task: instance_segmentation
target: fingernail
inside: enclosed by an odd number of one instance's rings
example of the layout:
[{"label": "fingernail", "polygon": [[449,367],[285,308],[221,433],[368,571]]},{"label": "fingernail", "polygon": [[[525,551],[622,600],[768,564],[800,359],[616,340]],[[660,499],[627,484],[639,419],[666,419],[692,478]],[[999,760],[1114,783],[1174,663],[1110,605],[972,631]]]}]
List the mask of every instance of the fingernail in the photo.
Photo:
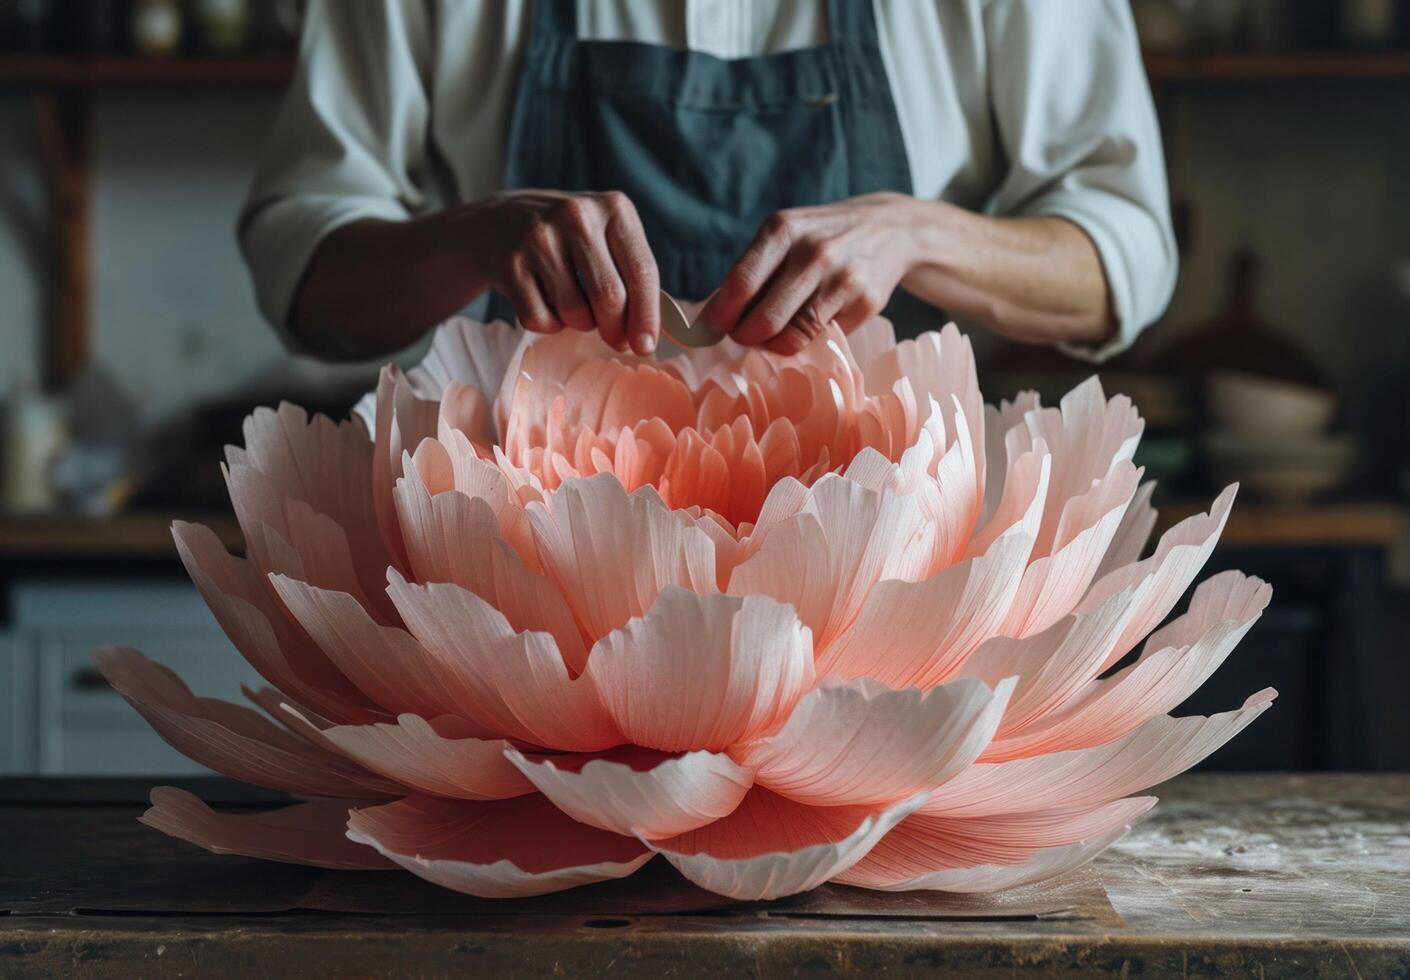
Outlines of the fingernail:
[{"label": "fingernail", "polygon": [[656,347],[656,338],[650,334],[643,334],[636,336],[633,340],[633,347],[640,356],[648,356],[653,353]]}]

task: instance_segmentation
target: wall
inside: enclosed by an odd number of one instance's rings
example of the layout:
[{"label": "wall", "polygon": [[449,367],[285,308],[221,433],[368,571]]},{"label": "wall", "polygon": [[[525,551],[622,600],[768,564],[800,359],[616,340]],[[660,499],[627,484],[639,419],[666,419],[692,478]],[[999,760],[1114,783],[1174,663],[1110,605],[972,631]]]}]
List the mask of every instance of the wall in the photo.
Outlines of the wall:
[{"label": "wall", "polygon": [[[288,358],[258,314],[235,240],[234,221],[260,143],[276,103],[273,94],[227,95],[200,92],[110,94],[99,98],[94,110],[95,190],[93,214],[93,354],[138,401],[145,421],[167,418],[200,399],[214,398],[248,386],[320,386],[371,373],[369,368],[330,368]],[[0,396],[17,380],[35,378],[44,299],[38,284],[48,263],[44,203],[27,104],[15,97],[0,103],[0,391]]]},{"label": "wall", "polygon": [[1343,397],[1345,423],[1362,434],[1367,476],[1383,489],[1395,488],[1406,461],[1407,389],[1404,380],[1410,372],[1410,301],[1396,284],[1396,264],[1410,262],[1410,82],[1315,86],[1295,84],[1176,91],[1163,102],[1173,193],[1193,204],[1192,230],[1175,300],[1159,330],[1164,341],[1218,313],[1226,299],[1228,257],[1236,246],[1251,245],[1263,258],[1259,307],[1265,319],[1297,341],[1322,364]]}]

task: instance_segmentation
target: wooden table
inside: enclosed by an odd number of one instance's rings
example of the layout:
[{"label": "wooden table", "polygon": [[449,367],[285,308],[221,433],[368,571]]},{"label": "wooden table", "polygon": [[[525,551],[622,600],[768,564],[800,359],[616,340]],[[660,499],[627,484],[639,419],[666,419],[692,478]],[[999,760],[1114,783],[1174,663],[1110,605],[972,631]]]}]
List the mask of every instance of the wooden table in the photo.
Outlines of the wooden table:
[{"label": "wooden table", "polygon": [[[131,782],[15,780],[0,787],[0,977],[237,976],[734,976],[920,975],[941,968],[960,976],[998,977],[1112,974],[1121,976],[1410,977],[1410,775],[1193,775],[1168,783],[1155,813],[1089,869],[1058,883],[988,900],[914,894],[893,896],[835,887],[775,903],[733,907],[682,885],[659,861],[645,869],[643,883],[608,884],[525,902],[494,904],[442,892],[400,873],[338,873],[210,856],[135,825]],[[249,802],[249,793],[212,780],[199,789],[208,798]]]}]

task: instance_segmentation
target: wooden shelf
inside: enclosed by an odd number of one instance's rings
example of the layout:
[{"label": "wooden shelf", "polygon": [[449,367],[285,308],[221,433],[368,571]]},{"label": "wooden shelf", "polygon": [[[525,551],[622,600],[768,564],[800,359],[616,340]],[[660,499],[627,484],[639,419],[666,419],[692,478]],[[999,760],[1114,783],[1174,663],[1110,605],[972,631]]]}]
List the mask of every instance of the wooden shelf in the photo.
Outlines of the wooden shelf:
[{"label": "wooden shelf", "polygon": [[1295,52],[1273,53],[1229,52],[1199,54],[1148,52],[1144,56],[1148,76],[1153,84],[1202,84],[1313,81],[1410,80],[1410,49],[1368,52]]},{"label": "wooden shelf", "polygon": [[[167,515],[132,513],[105,519],[93,519],[59,516],[0,518],[0,562],[37,559],[69,561],[96,560],[114,558],[177,559],[171,532],[172,518]],[[236,551],[243,550],[243,538],[233,516],[205,514],[189,517],[210,527],[227,547]]]},{"label": "wooden shelf", "polygon": [[[1358,502],[1289,506],[1237,501],[1221,539],[1221,545],[1252,547],[1358,547],[1391,548],[1407,530],[1405,509],[1389,502]],[[0,560],[33,559],[85,560],[118,557],[175,558],[170,531],[171,516],[136,512],[102,520],[60,516],[0,518]],[[180,515],[209,526],[230,549],[240,551],[244,545],[238,525],[230,514]],[[1185,518],[1208,509],[1208,501],[1171,503],[1161,507],[1156,534]]]},{"label": "wooden shelf", "polygon": [[293,73],[294,61],[289,55],[148,58],[111,56],[90,58],[52,55],[0,55],[0,84],[42,88],[142,87],[147,88],[173,88],[228,86],[281,86]]},{"label": "wooden shelf", "polygon": [[[1354,547],[1391,548],[1399,542],[1407,528],[1405,508],[1389,502],[1353,502],[1303,505],[1279,505],[1237,500],[1220,539],[1220,546],[1267,547]],[[1160,507],[1156,534],[1191,515],[1207,511],[1210,502],[1173,502]]]}]

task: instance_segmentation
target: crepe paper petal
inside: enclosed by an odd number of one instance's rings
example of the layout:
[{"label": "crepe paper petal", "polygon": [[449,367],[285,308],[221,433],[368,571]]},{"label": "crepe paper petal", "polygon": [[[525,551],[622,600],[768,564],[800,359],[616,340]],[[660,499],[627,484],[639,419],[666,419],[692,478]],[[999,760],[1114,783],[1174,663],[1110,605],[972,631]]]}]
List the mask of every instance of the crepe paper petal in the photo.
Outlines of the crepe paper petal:
[{"label": "crepe paper petal", "polygon": [[252,709],[213,699],[196,697],[173,672],[129,647],[106,646],[94,651],[94,660],[109,684],[150,723],[163,739],[192,760],[238,780],[273,789],[314,796],[361,799],[398,794],[398,787],[337,755],[323,750],[279,727]]},{"label": "crepe paper petal", "polygon": [[1138,484],[1141,471],[1123,459],[1087,494],[1071,499],[1064,511],[1052,552],[1032,562],[1025,573],[1007,621],[998,628],[1000,635],[1018,637],[1029,636],[1040,632],[1059,620],[1075,607],[1089,587],[1123,517],[1128,503]]},{"label": "crepe paper petal", "polygon": [[324,515],[345,534],[354,573],[369,594],[376,593],[389,559],[377,532],[372,487],[367,478],[371,470],[374,450],[365,433],[353,422],[336,423],[321,414],[310,417],[302,408],[282,402],[277,411],[259,407],[244,421],[244,460],[261,473],[275,495],[306,503],[313,512]]},{"label": "crepe paper petal", "polygon": [[790,607],[761,596],[701,595],[673,587],[663,590],[647,614],[602,638],[592,650],[582,679],[591,683],[628,742],[668,752],[703,750],[719,752],[774,726],[814,682],[811,636]]},{"label": "crepe paper petal", "polygon": [[927,689],[947,680],[983,642],[991,638],[1006,616],[1016,595],[1033,540],[1016,532],[999,539],[984,555],[959,563],[922,582],[882,581],[872,590],[856,620],[818,654],[818,675],[841,680],[868,677],[894,688],[911,687]]},{"label": "crepe paper petal", "polygon": [[484,898],[514,898],[534,896],[630,875],[653,856],[634,838],[612,834],[574,821],[543,797],[536,794],[505,800],[485,802],[452,801],[418,795],[385,805],[355,809],[348,820],[347,836],[355,842],[371,846],[387,858],[420,877],[452,890]]},{"label": "crepe paper petal", "polygon": [[474,594],[450,584],[412,585],[392,572],[388,591],[412,633],[444,666],[448,693],[457,713],[485,729],[530,745],[569,751],[599,751],[625,742],[599,697],[596,687],[585,678],[572,679],[550,635],[536,632],[516,633],[501,613]]},{"label": "crepe paper petal", "polygon": [[547,578],[528,567],[500,535],[502,526],[489,503],[454,490],[431,497],[413,473],[398,482],[395,495],[412,577],[421,582],[450,582],[476,594],[500,610],[516,631],[532,630],[550,633],[571,670],[581,671],[588,649],[572,612],[561,593]]},{"label": "crepe paper petal", "polygon": [[810,489],[802,510],[781,525],[770,528],[757,552],[734,569],[727,591],[735,595],[763,594],[794,606],[822,648],[857,616],[873,588],[883,579],[914,580],[928,564],[930,542],[925,536],[922,512],[913,498],[892,492],[878,493],[842,477],[828,475]]},{"label": "crepe paper petal", "polygon": [[796,801],[818,805],[886,805],[935,789],[970,765],[986,747],[998,726],[1015,681],[1009,680],[993,690],[976,680],[961,680],[923,692],[916,689],[895,690],[867,680],[822,686],[801,698],[778,732],[734,749],[732,756],[755,771],[758,785]]},{"label": "crepe paper petal", "polygon": [[1218,668],[1256,621],[1271,597],[1271,589],[1260,580],[1228,571],[1201,584],[1188,613],[1151,637],[1138,661],[1115,674],[1091,682],[1063,709],[1013,736],[996,739],[986,758],[991,761],[1100,744],[1128,734],[1147,720],[1177,708]]},{"label": "crepe paper petal", "polygon": [[868,379],[877,376],[869,375],[870,365],[896,347],[897,343],[893,324],[888,318],[878,315],[870,318],[846,335],[846,344],[862,372],[868,394],[878,394],[887,389],[873,387]]},{"label": "crepe paper petal", "polygon": [[769,900],[811,889],[841,874],[856,863],[897,824],[922,804],[927,794],[921,794],[883,809],[863,806],[815,807],[793,801],[756,786],[732,813],[716,822],[672,838],[646,843],[663,856],[687,879],[707,890],[743,901]]},{"label": "crepe paper petal", "polygon": [[1077,608],[1078,612],[1090,610],[1111,596],[1148,579],[1149,583],[1140,607],[1133,616],[1103,666],[1103,670],[1113,665],[1169,614],[1203,567],[1223,530],[1237,490],[1237,485],[1231,485],[1222,492],[1207,513],[1188,518],[1163,533],[1153,555],[1145,560],[1109,573],[1095,583]]},{"label": "crepe paper petal", "polygon": [[855,866],[836,880],[842,883],[891,890],[909,890],[941,887],[935,876],[949,871],[990,866],[1022,866],[1047,848],[1076,845],[1085,841],[1106,840],[1114,833],[1119,834],[1157,802],[1151,797],[1118,800],[1091,808],[1053,809],[970,818],[957,818],[919,813],[909,816],[890,832]]},{"label": "crepe paper petal", "polygon": [[957,676],[978,678],[991,685],[1006,677],[1020,678],[996,738],[1004,738],[1035,724],[1074,699],[1097,674],[1111,646],[1116,642],[1143,594],[1144,586],[1114,596],[1092,612],[1071,615],[1042,633],[1020,639],[997,637],[986,642],[962,667]]},{"label": "crepe paper petal", "polygon": [[[459,316],[447,320],[434,332],[431,346],[422,362],[407,373],[408,380],[422,398],[437,400],[453,382],[477,389],[488,404],[498,399],[502,382],[521,345],[523,333],[501,319],[485,323]],[[491,441],[495,435],[492,429],[480,434]]]},{"label": "crepe paper petal", "polygon": [[250,466],[237,461],[222,468],[251,560],[265,574],[283,574],[327,588],[352,593],[364,606],[372,604],[357,577],[346,533],[334,520],[315,511],[305,502],[280,495],[264,475]]},{"label": "crepe paper petal", "polygon": [[488,800],[509,798],[533,792],[534,787],[504,756],[510,745],[501,739],[483,739],[469,734],[475,730],[455,717],[447,716],[429,721],[413,714],[401,714],[395,724],[326,727],[320,733],[332,746],[364,767],[413,790],[436,796],[469,800]]},{"label": "crepe paper petal", "polygon": [[655,495],[627,494],[613,476],[604,475],[564,483],[544,504],[530,504],[528,511],[548,575],[559,585],[589,636],[600,637],[647,613],[662,589],[673,584],[701,592],[715,589],[714,546],[707,535],[676,520]]},{"label": "crepe paper petal", "polygon": [[1102,852],[1126,835],[1130,828],[1124,826],[1071,845],[1038,848],[1026,861],[1010,865],[979,865],[931,871],[911,877],[895,876],[858,868],[836,880],[840,883],[887,891],[935,891],[965,894],[987,894],[1057,878],[1089,863]]},{"label": "crepe paper petal", "polygon": [[1081,807],[1095,805],[1152,787],[1196,765],[1248,726],[1272,704],[1277,692],[1267,689],[1249,697],[1240,709],[1204,717],[1156,717],[1122,738],[1098,746],[972,766],[941,787],[921,809],[926,813],[959,817],[989,816],[1038,807]]},{"label": "crepe paper petal", "polygon": [[1098,580],[1114,570],[1135,563],[1144,551],[1159,514],[1150,502],[1157,482],[1152,480],[1141,484],[1129,505],[1096,574]]},{"label": "crepe paper petal", "polygon": [[1039,555],[1051,553],[1058,536],[1064,510],[1071,499],[1087,492],[1094,482],[1106,476],[1117,463],[1131,459],[1145,425],[1128,396],[1117,395],[1108,400],[1097,377],[1093,376],[1063,397],[1059,408],[1033,407],[1023,415],[1023,425],[1005,434],[1009,451],[1042,441],[1054,458],[1050,488],[1036,547]]},{"label": "crepe paper petal", "polygon": [[406,456],[424,440],[437,436],[439,427],[439,406],[435,401],[418,397],[407,379],[395,365],[388,365],[380,371],[377,389],[372,469],[370,473],[376,524],[392,567],[406,570],[407,558],[398,523],[393,491],[397,481],[403,476]]},{"label": "crepe paper petal", "polygon": [[675,755],[629,746],[590,756],[527,756],[511,748],[507,753],[509,761],[554,805],[579,822],[611,832],[651,839],[671,837],[718,820],[733,811],[753,783],[751,772],[725,755],[703,751]]},{"label": "crepe paper petal", "polygon": [[[416,639],[403,628],[378,625],[350,594],[319,589],[276,574],[270,581],[295,619],[339,670],[373,702],[392,716],[408,712],[429,717],[455,713],[456,705],[448,693],[444,666],[423,649]],[[387,669],[389,664],[396,664],[396,670]]]},{"label": "crepe paper petal", "polygon": [[154,787],[150,793],[151,806],[138,820],[145,825],[216,854],[233,855],[340,870],[394,870],[397,866],[368,847],[347,840],[346,827],[350,805],[348,800],[316,800],[263,812],[217,813],[193,794],[173,786]]},{"label": "crepe paper petal", "polygon": [[225,634],[259,674],[286,694],[335,720],[353,722],[381,720],[382,712],[334,666],[311,639],[295,624],[259,571],[247,560],[230,555],[213,532],[207,527],[178,521],[173,523],[173,538],[184,567]]},{"label": "crepe paper petal", "polygon": [[1035,542],[1049,491],[1051,456],[1040,441],[1031,449],[1015,457],[1005,474],[1002,493],[993,511],[981,520],[964,553],[971,557],[987,552],[998,538],[1010,534],[1022,534]]}]

